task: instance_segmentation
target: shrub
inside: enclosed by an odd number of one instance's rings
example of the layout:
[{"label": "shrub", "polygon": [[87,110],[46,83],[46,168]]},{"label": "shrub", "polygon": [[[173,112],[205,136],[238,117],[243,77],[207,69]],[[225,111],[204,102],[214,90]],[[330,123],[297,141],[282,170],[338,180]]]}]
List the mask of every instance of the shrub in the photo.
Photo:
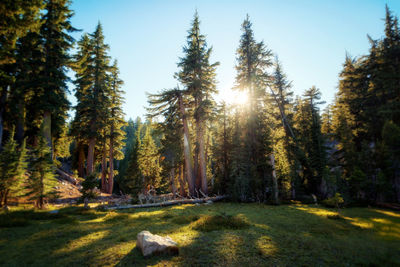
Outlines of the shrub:
[{"label": "shrub", "polygon": [[329,207],[336,208],[339,210],[339,208],[344,202],[343,198],[341,197],[340,193],[336,193],[333,197],[326,199],[322,202],[325,206]]}]

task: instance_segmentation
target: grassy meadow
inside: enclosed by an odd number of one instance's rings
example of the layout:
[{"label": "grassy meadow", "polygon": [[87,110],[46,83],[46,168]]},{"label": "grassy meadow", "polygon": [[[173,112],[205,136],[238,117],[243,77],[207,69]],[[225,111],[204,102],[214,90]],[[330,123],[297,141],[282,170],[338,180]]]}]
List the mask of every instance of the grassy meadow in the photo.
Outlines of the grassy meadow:
[{"label": "grassy meadow", "polygon": [[[290,205],[272,206],[256,204],[216,203],[211,205],[186,205],[160,208],[114,211],[85,210],[80,207],[62,208],[58,214],[50,214],[45,211],[16,210],[0,214],[0,266],[7,266],[354,266],[361,265],[400,266],[400,214],[392,211],[373,208],[348,208],[341,211],[341,217],[334,216],[337,211],[314,205]],[[180,251],[179,256],[161,255],[144,258],[136,247],[136,235],[143,230],[148,230],[155,234],[168,235],[179,243]]]}]

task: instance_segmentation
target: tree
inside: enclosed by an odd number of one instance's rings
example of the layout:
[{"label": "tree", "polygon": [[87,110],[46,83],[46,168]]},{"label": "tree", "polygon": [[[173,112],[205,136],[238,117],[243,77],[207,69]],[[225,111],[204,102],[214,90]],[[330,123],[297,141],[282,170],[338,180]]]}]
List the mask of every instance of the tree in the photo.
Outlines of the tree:
[{"label": "tree", "polygon": [[243,111],[243,115],[245,125],[241,126],[245,131],[243,143],[244,147],[243,159],[244,173],[241,177],[249,180],[244,184],[249,184],[252,192],[245,198],[261,201],[266,200],[266,188],[272,172],[271,166],[268,164],[267,155],[271,153],[269,129],[266,124],[266,112],[265,108],[266,88],[271,78],[266,69],[272,65],[271,58],[271,51],[267,49],[263,42],[256,42],[251,28],[252,24],[247,16],[242,25],[242,34],[237,51],[236,78],[236,82],[235,89],[246,92],[249,100]]},{"label": "tree", "polygon": [[43,6],[43,0],[37,0],[28,1],[18,0],[5,0],[0,2],[0,52],[0,151],[2,147],[3,126],[4,120],[4,113],[7,101],[8,95],[10,92],[13,81],[15,57],[15,48],[18,38],[24,37],[29,31],[35,31],[40,26],[39,19],[40,10]]},{"label": "tree", "polygon": [[67,83],[69,79],[67,73],[70,58],[68,52],[73,44],[74,40],[70,34],[77,30],[70,25],[70,19],[74,14],[69,8],[70,0],[45,0],[45,12],[42,18],[43,22],[40,29],[40,34],[43,39],[44,59],[43,66],[41,90],[35,93],[33,101],[36,105],[31,108],[41,111],[42,123],[42,133],[45,137],[53,154],[52,140],[60,138],[67,117],[67,113],[70,104],[67,98],[68,87]]},{"label": "tree", "polygon": [[[186,171],[186,178],[188,185],[189,195],[195,196],[195,182],[193,168],[193,162],[191,141],[189,128],[188,123],[188,115],[186,109],[187,104],[183,96],[183,92],[178,88],[173,88],[175,89],[163,90],[160,94],[149,95],[149,103],[151,107],[148,109],[151,117],[162,116],[166,119],[168,123],[176,124],[177,122],[173,119],[180,118],[182,124],[183,130],[183,151],[185,165]],[[177,130],[179,128],[174,128]]]},{"label": "tree", "polygon": [[0,153],[0,207],[7,206],[7,201],[9,196],[13,191],[17,191],[22,183],[23,177],[25,173],[27,165],[26,162],[26,157],[25,140],[19,148],[17,143],[14,139],[14,131],[12,130],[8,140],[3,149]]},{"label": "tree", "polygon": [[55,192],[54,188],[57,184],[57,180],[54,175],[54,167],[52,161],[50,148],[48,147],[47,142],[44,137],[40,136],[38,141],[38,145],[34,148],[30,162],[30,176],[27,182],[26,188],[29,199],[35,201],[35,206],[40,209],[44,208],[45,199],[51,197],[55,196],[56,192]]},{"label": "tree", "polygon": [[109,124],[110,131],[109,136],[109,173],[107,191],[111,194],[113,190],[114,170],[114,159],[121,160],[124,156],[121,150],[124,144],[123,140],[125,136],[122,128],[125,124],[124,117],[123,119],[124,114],[122,110],[123,98],[123,91],[119,88],[123,85],[123,81],[119,79],[119,71],[117,65],[117,61],[115,61],[111,69],[110,78],[110,96],[111,100]]},{"label": "tree", "polygon": [[192,106],[194,113],[194,117],[196,128],[195,166],[194,169],[197,179],[201,182],[201,189],[204,194],[208,194],[207,173],[205,150],[205,141],[206,121],[210,118],[212,107],[215,105],[211,94],[216,93],[215,71],[219,63],[209,63],[212,49],[207,47],[205,36],[200,33],[200,23],[198,15],[196,10],[191,28],[188,32],[187,40],[187,44],[183,49],[184,55],[178,64],[180,71],[175,75],[178,79],[185,87],[185,94],[191,96]]},{"label": "tree", "polygon": [[161,179],[160,172],[161,174],[160,160],[159,153],[155,143],[151,135],[151,121],[147,126],[143,139],[140,143],[138,149],[137,159],[139,170],[143,177],[143,185],[146,190],[153,188],[158,188],[161,184]]}]

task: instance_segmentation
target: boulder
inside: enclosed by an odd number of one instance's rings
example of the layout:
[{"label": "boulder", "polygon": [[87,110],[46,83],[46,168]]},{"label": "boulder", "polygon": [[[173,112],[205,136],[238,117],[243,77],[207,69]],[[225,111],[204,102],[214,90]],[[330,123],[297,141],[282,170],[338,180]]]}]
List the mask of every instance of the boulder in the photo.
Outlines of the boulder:
[{"label": "boulder", "polygon": [[162,237],[158,235],[154,235],[147,231],[141,231],[137,236],[137,246],[142,252],[143,256],[149,256],[153,254],[159,254],[163,253],[172,254],[178,254],[179,252],[178,244],[169,237]]}]

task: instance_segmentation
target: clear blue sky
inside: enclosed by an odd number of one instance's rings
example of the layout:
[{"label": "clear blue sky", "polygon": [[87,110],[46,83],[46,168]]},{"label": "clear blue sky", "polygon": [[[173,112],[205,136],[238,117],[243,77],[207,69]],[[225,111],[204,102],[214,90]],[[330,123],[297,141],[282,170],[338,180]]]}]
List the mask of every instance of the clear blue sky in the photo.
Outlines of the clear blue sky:
[{"label": "clear blue sky", "polygon": [[[126,82],[123,88],[126,92],[126,102],[124,109],[127,118],[133,118],[144,115],[147,102],[146,92],[154,93],[162,89],[176,86],[177,82],[172,76],[177,70],[176,64],[182,53],[182,47],[186,41],[186,36],[194,13],[197,8],[201,22],[201,32],[206,35],[209,46],[213,46],[212,62],[219,61],[220,65],[217,70],[218,89],[227,90],[233,86],[235,74],[235,54],[241,33],[241,23],[249,13],[257,42],[263,40],[268,47],[277,54],[289,79],[293,81],[293,89],[296,95],[301,95],[304,90],[314,85],[321,89],[323,99],[330,103],[337,89],[338,77],[347,50],[353,57],[367,53],[369,45],[366,35],[370,35],[376,39],[383,35],[383,21],[386,2],[395,15],[400,15],[400,1],[396,0],[335,0],[284,0],[280,1],[222,0],[217,1],[209,0],[188,1],[178,0],[163,1],[105,0],[74,0],[71,8],[76,12],[71,24],[85,32],[93,32],[98,21],[102,23],[106,41],[110,46],[110,55],[118,60],[122,79]],[[80,39],[81,33],[74,34],[76,39]],[[75,102],[72,95],[70,101]]]}]

